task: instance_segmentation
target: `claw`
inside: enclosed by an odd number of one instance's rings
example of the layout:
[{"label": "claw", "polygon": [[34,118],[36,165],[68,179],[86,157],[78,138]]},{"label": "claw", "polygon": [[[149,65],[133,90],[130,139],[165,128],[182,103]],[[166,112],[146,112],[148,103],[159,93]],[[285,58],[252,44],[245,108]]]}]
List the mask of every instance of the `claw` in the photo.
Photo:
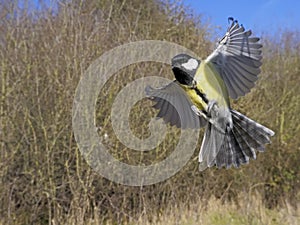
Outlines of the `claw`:
[{"label": "claw", "polygon": [[[208,111],[208,116],[212,117],[217,117],[218,115],[218,106],[216,101],[214,100],[210,101],[209,100],[208,106],[207,113]],[[212,114],[213,112],[214,114],[215,115],[211,116]]]}]

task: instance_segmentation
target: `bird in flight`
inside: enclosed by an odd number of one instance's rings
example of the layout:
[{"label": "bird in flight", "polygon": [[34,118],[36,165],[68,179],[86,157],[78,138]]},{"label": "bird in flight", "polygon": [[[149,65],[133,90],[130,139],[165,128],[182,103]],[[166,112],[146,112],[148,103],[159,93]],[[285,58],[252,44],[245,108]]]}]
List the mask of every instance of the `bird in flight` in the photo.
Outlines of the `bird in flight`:
[{"label": "bird in flight", "polygon": [[173,73],[175,77],[174,81],[162,87],[156,88],[147,85],[145,91],[148,98],[155,102],[154,108],[159,109],[158,118],[162,118],[167,123],[184,129],[188,128],[197,129],[202,127],[206,127],[199,155],[199,169],[203,170],[208,167],[229,168],[232,166],[238,167],[242,164],[247,164],[250,158],[256,159],[256,150],[261,151],[265,151],[265,144],[270,143],[270,137],[274,135],[273,131],[238,112],[231,108],[229,97],[235,99],[248,93],[254,86],[260,72],[262,53],[262,46],[259,42],[259,38],[250,36],[253,34],[250,30],[245,31],[245,28],[232,18],[229,18],[230,24],[224,37],[219,41],[216,49],[203,61],[186,54],[179,54],[172,58],[171,63]]}]

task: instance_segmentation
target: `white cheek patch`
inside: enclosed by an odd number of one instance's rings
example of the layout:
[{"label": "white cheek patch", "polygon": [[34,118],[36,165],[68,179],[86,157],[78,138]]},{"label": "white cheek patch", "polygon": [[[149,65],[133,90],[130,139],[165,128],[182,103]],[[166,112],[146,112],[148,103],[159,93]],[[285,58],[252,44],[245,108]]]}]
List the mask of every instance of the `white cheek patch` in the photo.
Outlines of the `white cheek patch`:
[{"label": "white cheek patch", "polygon": [[197,68],[198,66],[199,65],[197,60],[192,58],[190,59],[189,59],[187,63],[183,63],[182,65],[185,69],[189,70],[193,70]]}]

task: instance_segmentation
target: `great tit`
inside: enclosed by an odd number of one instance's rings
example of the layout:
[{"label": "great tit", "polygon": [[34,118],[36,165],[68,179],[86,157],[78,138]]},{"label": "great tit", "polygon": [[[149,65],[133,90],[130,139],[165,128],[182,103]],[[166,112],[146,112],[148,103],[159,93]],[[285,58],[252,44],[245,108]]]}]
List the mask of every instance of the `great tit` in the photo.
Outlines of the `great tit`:
[{"label": "great tit", "polygon": [[232,165],[238,167],[242,164],[248,163],[250,158],[256,159],[256,150],[261,151],[265,151],[265,144],[270,143],[270,137],[274,135],[274,132],[266,127],[252,120],[231,108],[229,97],[235,99],[248,93],[254,86],[260,72],[262,53],[262,45],[257,37],[251,37],[251,30],[245,31],[244,27],[235,20],[229,18],[230,24],[224,37],[219,41],[216,49],[203,61],[186,54],[180,54],[175,56],[171,61],[172,70],[176,79],[167,85],[159,88],[155,88],[147,86],[145,91],[147,96],[156,103],[154,107],[159,109],[158,118],[163,118],[165,122],[183,128],[200,128],[205,126],[206,128],[199,155],[199,169],[202,170],[215,165],[219,168],[225,167],[229,169]]}]

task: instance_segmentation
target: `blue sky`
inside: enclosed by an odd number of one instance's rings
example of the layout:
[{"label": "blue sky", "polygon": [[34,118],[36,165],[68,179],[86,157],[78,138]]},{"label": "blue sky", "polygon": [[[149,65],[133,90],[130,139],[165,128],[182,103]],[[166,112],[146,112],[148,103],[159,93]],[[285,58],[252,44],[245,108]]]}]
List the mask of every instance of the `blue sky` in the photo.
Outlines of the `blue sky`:
[{"label": "blue sky", "polygon": [[225,0],[221,1],[211,0],[182,0],[182,4],[191,6],[195,12],[204,16],[205,19],[214,25],[222,27],[218,32],[223,33],[228,25],[227,18],[231,16],[238,20],[247,29],[251,29],[254,33],[259,34],[267,33],[276,36],[279,27],[283,31],[287,30],[292,31],[296,30],[300,32],[300,0],[253,0],[249,1],[243,0]]}]

